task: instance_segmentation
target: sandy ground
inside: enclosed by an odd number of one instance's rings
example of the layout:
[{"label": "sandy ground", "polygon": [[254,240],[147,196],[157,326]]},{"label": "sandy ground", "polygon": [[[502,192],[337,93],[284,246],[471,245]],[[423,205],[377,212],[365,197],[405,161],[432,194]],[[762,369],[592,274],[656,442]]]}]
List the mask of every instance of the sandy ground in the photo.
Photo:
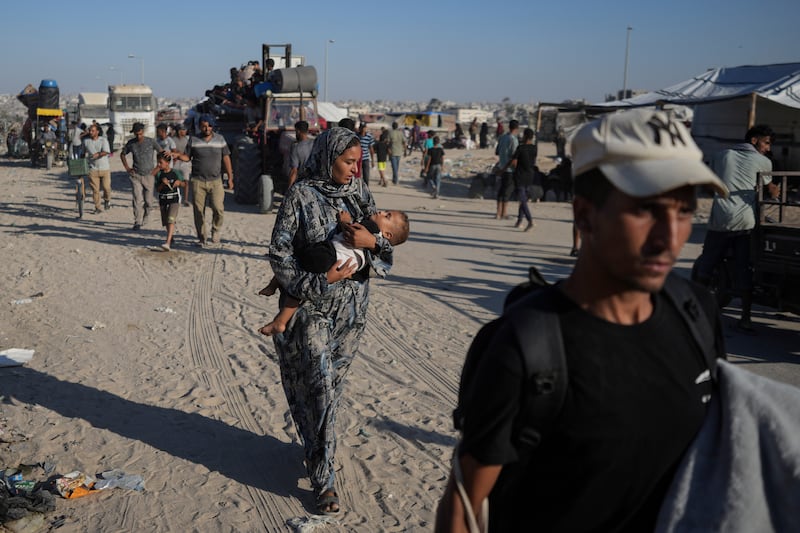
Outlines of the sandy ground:
[{"label": "sandy ground", "polygon": [[[112,531],[236,532],[312,530],[313,501],[302,464],[302,454],[281,387],[273,343],[256,332],[277,310],[277,300],[256,295],[272,274],[265,258],[275,214],[258,214],[255,206],[238,206],[228,194],[222,246],[209,249],[192,248],[192,215],[188,208],[181,209],[175,249],[168,253],[150,250],[162,242],[165,234],[155,222],[138,233],[131,230],[130,185],[116,156],[112,163],[114,196],[111,211],[77,220],[71,181],[63,169],[31,169],[26,161],[0,161],[4,195],[0,208],[0,287],[0,348],[35,349],[33,361],[21,367],[0,369],[0,466],[49,461],[59,474],[77,470],[92,474],[114,468],[144,476],[144,492],[114,489],[73,500],[60,500],[48,521],[64,516],[63,532]],[[378,207],[404,209],[411,217],[411,239],[398,250],[390,277],[371,281],[371,305],[361,353],[352,366],[339,416],[338,485],[343,511],[317,531],[430,531],[456,437],[451,420],[461,366],[470,341],[480,325],[495,317],[509,288],[523,280],[528,266],[535,263],[550,280],[565,276],[570,268],[570,209],[566,203],[535,204],[536,228],[527,233],[512,228],[513,220],[495,221],[493,199],[468,199],[469,176],[492,164],[492,150],[449,151],[442,197],[434,201],[419,187],[417,154],[403,159],[401,185],[374,189]],[[759,371],[797,384],[797,318],[758,310],[755,317],[762,335],[754,340],[729,334],[733,354]],[[678,268],[686,275],[702,241],[702,215]],[[540,149],[542,168],[552,166],[548,146]],[[39,293],[30,303],[12,303]]]}]

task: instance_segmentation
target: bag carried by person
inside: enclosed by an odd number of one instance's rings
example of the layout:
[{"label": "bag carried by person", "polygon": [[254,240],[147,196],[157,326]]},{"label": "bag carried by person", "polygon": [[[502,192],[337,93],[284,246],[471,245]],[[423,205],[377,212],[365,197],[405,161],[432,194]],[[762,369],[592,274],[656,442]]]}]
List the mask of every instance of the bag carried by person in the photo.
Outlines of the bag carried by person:
[{"label": "bag carried by person", "polygon": [[181,201],[180,193],[180,189],[172,189],[164,192],[159,192],[159,200],[160,204],[165,205],[176,203]]}]

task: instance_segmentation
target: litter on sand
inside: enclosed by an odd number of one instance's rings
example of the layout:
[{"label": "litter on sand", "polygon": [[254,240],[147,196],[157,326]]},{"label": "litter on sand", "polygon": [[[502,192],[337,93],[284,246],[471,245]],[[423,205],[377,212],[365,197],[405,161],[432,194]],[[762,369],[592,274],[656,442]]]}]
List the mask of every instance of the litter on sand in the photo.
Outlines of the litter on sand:
[{"label": "litter on sand", "polygon": [[75,471],[64,475],[55,479],[54,483],[55,487],[61,496],[68,499],[72,499],[84,496],[95,490],[94,488],[95,480],[93,477],[78,471]]},{"label": "litter on sand", "polygon": [[142,476],[137,474],[127,474],[123,471],[118,469],[113,469],[98,474],[97,479],[94,485],[95,489],[100,490],[114,488],[123,488],[142,492],[144,489],[144,482]]},{"label": "litter on sand", "polygon": [[315,515],[310,516],[290,518],[285,522],[297,533],[308,533],[316,529],[329,524],[338,524],[338,521],[329,516]]},{"label": "litter on sand", "polygon": [[40,298],[44,296],[44,292],[38,292],[26,298],[17,299],[12,301],[12,305],[21,305],[28,304],[32,303],[34,298]]},{"label": "litter on sand", "polygon": [[28,362],[33,358],[34,350],[14,348],[5,350],[0,351],[0,367],[20,366]]}]

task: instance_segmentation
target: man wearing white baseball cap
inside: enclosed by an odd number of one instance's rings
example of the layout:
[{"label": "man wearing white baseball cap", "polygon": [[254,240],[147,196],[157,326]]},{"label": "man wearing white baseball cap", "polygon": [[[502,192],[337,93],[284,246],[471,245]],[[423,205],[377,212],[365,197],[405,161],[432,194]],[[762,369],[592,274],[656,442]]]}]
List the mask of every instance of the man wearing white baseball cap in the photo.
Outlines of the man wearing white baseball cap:
[{"label": "man wearing white baseball cap", "polygon": [[[574,218],[584,239],[574,268],[567,280],[534,293],[548,297],[522,300],[477,335],[469,352],[481,352],[469,388],[459,391],[462,437],[455,460],[461,469],[468,507],[464,506],[452,478],[440,505],[436,531],[465,531],[465,508],[480,516],[481,502],[489,497],[489,531],[538,530],[551,532],[596,531],[652,531],[663,499],[682,456],[702,424],[712,392],[711,379],[717,358],[725,356],[719,315],[712,297],[701,287],[670,273],[691,231],[697,187],[708,187],[725,195],[725,186],[702,162],[700,152],[685,127],[661,111],[635,110],[605,116],[582,127],[573,138]],[[554,386],[564,391],[557,409],[550,409],[546,424],[531,426],[531,420],[541,421],[542,406],[551,406],[545,392],[532,392],[533,377],[526,375],[526,361],[537,360],[547,343],[528,353],[517,333],[522,312],[529,328],[544,314],[555,314],[563,348],[563,379]],[[519,437],[533,430],[541,438],[532,445]]]}]

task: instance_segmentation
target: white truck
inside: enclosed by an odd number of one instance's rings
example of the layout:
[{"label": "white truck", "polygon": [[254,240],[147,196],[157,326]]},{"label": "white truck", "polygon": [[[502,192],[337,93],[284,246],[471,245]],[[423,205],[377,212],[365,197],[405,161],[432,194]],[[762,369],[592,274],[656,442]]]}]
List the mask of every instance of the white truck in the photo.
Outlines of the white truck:
[{"label": "white truck", "polygon": [[78,123],[82,123],[88,126],[94,121],[101,125],[109,122],[108,93],[83,92],[78,95],[77,119]]},{"label": "white truck", "polygon": [[116,133],[115,145],[122,146],[133,136],[130,132],[134,123],[143,123],[145,136],[155,138],[156,101],[151,88],[146,85],[132,84],[130,85],[109,85],[109,120],[112,124]]}]

